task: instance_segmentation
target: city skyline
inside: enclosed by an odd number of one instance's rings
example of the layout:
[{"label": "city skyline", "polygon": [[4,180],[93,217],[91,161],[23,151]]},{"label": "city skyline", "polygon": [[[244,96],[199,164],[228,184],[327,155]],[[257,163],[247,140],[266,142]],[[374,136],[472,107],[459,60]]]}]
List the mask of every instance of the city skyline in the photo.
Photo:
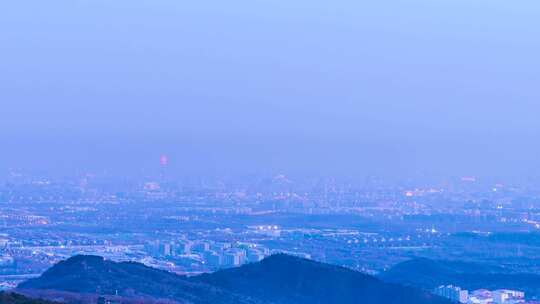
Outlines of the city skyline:
[{"label": "city skyline", "polygon": [[540,59],[540,2],[536,0],[366,0],[196,0],[19,0],[0,3],[0,304],[524,304],[540,304]]}]

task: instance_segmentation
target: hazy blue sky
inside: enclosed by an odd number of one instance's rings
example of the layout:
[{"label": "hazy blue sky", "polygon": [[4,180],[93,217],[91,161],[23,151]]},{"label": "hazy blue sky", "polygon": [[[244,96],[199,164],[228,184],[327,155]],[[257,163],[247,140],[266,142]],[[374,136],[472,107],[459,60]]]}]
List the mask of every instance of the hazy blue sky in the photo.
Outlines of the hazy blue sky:
[{"label": "hazy blue sky", "polygon": [[172,167],[180,174],[271,172],[358,175],[380,173],[404,176],[412,173],[498,175],[535,174],[540,168],[540,5],[539,1],[477,0],[373,1],[351,0],[232,0],[228,1],[134,0],[15,0],[0,3],[0,169],[17,168],[67,172],[106,169],[133,174],[156,163],[161,152],[170,155]]}]

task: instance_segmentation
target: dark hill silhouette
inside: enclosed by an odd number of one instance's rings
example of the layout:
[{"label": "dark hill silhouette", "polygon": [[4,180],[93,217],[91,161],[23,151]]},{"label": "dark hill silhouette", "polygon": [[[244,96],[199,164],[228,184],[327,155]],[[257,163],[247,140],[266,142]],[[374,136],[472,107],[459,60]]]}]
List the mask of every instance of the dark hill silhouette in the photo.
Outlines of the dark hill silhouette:
[{"label": "dark hill silhouette", "polygon": [[136,297],[169,298],[184,303],[254,303],[223,290],[207,285],[191,281],[187,277],[149,267],[139,263],[129,262],[116,262],[105,260],[102,257],[79,255],[58,263],[44,273],[38,278],[29,280],[20,284],[17,288],[24,289],[33,289],[56,290],[81,293],[91,293],[109,295],[118,295],[126,297]]},{"label": "dark hill silhouette", "polygon": [[379,276],[384,281],[394,283],[430,290],[440,285],[453,284],[471,290],[484,288],[489,289],[499,289],[503,288],[516,289],[525,291],[528,296],[540,297],[540,275],[525,273],[510,273],[503,268],[483,265],[484,264],[452,261],[433,260],[423,258],[406,261],[398,264],[393,267]]},{"label": "dark hill silhouette", "polygon": [[371,304],[387,303],[448,304],[446,300],[412,288],[385,283],[371,276],[344,268],[281,254],[272,256],[258,263],[245,265],[241,267],[193,277],[186,277],[148,267],[138,263],[127,262],[119,263],[108,261],[96,256],[75,256],[54,266],[37,279],[32,279],[21,284],[19,288],[28,290],[39,289],[112,295],[117,294],[124,297],[144,297],[156,299],[172,299],[181,303],[211,303],[215,304],[236,303],[268,304],[341,303],[358,303]]},{"label": "dark hill silhouette", "polygon": [[390,303],[446,303],[446,301],[427,293],[393,284],[385,284],[371,276],[344,268],[278,253],[258,263],[246,265],[242,267],[229,269],[199,276],[194,278],[197,281],[220,287],[233,292],[264,300],[271,303]]}]

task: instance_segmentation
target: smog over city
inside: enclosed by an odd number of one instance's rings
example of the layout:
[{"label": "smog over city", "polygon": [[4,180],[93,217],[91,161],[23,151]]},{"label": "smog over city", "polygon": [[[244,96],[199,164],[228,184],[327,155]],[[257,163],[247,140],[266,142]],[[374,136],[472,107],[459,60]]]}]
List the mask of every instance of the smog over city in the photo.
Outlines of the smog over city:
[{"label": "smog over city", "polygon": [[533,1],[476,0],[407,1],[235,0],[230,1],[116,0],[29,0],[0,3],[0,303],[158,303],[323,304],[346,303],[440,303],[495,304],[539,303],[540,299],[540,41],[540,3]]}]

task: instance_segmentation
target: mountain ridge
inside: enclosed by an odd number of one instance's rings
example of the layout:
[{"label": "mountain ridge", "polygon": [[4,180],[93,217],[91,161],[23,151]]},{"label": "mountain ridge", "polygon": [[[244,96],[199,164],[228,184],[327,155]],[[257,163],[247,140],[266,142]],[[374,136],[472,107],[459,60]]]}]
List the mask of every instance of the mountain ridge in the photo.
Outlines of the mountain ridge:
[{"label": "mountain ridge", "polygon": [[183,276],[149,267],[135,262],[114,262],[95,256],[75,256],[59,263],[49,269],[38,278],[29,280],[19,285],[20,290],[56,290],[70,292],[79,292],[130,297],[170,299],[183,304],[227,304],[231,303],[246,304],[322,304],[339,303],[344,304],[361,302],[368,304],[386,303],[391,304],[409,303],[428,304],[448,304],[446,300],[425,292],[395,284],[385,283],[372,276],[345,268],[278,253],[269,257],[260,262],[192,277]]}]

